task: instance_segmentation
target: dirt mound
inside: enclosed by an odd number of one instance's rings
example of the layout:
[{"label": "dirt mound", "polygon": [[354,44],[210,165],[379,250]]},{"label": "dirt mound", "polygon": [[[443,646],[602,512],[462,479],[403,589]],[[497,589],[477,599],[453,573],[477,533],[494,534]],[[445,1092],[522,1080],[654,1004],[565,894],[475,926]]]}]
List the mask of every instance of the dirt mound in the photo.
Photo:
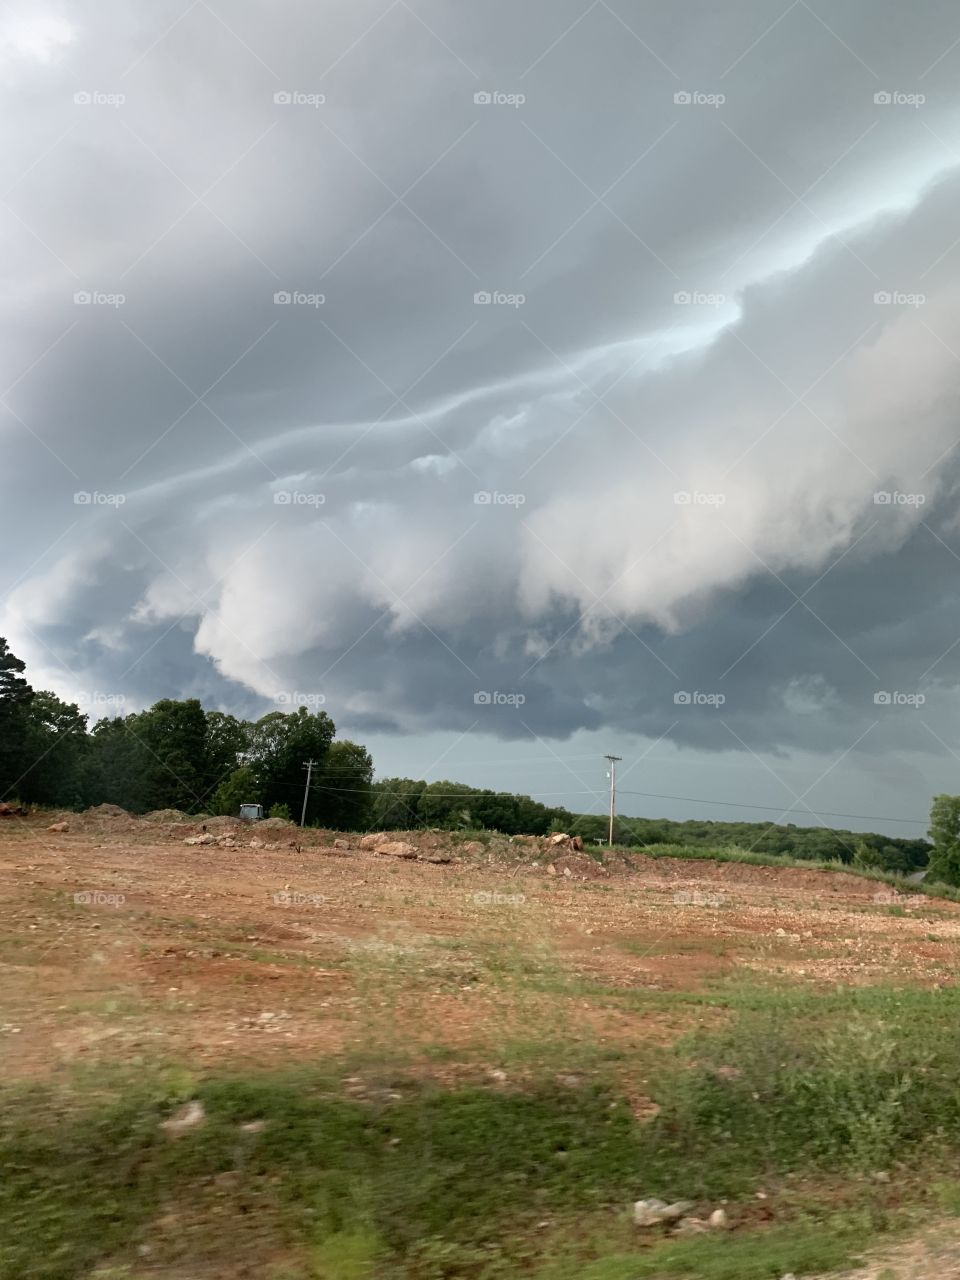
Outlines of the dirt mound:
[{"label": "dirt mound", "polygon": [[264,819],[252,825],[257,830],[274,830],[294,828],[295,824],[290,820],[277,817]]},{"label": "dirt mound", "polygon": [[216,816],[206,819],[205,824],[208,830],[213,832],[234,831],[239,830],[242,825],[238,819],[227,816]]},{"label": "dirt mound", "polygon": [[101,818],[112,819],[131,819],[135,815],[132,815],[120,807],[109,803],[104,803],[99,805],[90,807],[84,811],[83,817],[97,819]]},{"label": "dirt mound", "polygon": [[177,809],[171,808],[167,808],[149,812],[143,815],[143,820],[150,822],[172,822],[188,820],[187,815]]}]

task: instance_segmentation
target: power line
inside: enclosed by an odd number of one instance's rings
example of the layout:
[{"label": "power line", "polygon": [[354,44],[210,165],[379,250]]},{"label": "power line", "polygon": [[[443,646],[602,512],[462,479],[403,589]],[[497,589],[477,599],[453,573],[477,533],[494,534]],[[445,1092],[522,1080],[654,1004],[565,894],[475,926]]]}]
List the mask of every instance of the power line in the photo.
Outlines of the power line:
[{"label": "power line", "polygon": [[800,812],[807,816],[833,816],[863,821],[892,822],[916,825],[923,825],[928,819],[911,819],[877,815],[864,815],[822,810],[814,811],[796,811],[779,806],[757,805],[738,801],[734,802],[658,793],[650,793],[633,790],[625,790],[621,793],[661,799],[676,800],[691,803],[715,805],[773,812],[785,814],[792,812]]}]

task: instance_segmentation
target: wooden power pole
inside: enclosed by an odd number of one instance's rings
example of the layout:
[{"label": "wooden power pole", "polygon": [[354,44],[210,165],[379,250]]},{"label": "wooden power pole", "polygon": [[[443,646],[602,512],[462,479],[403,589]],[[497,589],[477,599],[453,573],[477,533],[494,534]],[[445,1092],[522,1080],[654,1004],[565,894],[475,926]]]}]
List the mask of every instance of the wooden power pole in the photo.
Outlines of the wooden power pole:
[{"label": "wooden power pole", "polygon": [[300,825],[304,828],[306,815],[312,772],[313,767],[317,762],[312,759],[302,763],[307,770],[307,774],[303,802]]},{"label": "wooden power pole", "polygon": [[609,828],[608,845],[612,846],[613,842],[616,798],[616,763],[623,758],[613,755],[606,755],[605,757],[610,763],[610,796],[609,819]]}]

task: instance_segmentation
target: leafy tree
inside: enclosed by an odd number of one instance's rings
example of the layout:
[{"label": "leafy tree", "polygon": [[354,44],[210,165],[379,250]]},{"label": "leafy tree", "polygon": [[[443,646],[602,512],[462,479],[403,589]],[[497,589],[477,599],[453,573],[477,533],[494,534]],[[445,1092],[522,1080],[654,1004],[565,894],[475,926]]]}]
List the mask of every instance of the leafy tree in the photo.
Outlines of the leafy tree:
[{"label": "leafy tree", "polygon": [[[336,728],[331,718],[323,711],[312,713],[302,706],[292,713],[270,712],[251,726],[247,757],[257,779],[264,804],[286,803],[293,809],[302,795],[306,779],[303,763],[312,757],[319,772],[323,770]],[[306,820],[308,825],[319,818],[321,804],[320,793],[312,788],[308,801]]]},{"label": "leafy tree", "polygon": [[373,784],[370,823],[371,828],[377,830],[409,830],[424,825],[419,810],[420,799],[427,785],[425,781],[405,778],[390,778],[381,780]]},{"label": "leafy tree", "polygon": [[227,777],[243,763],[243,756],[248,746],[250,727],[249,722],[242,721],[231,715],[216,710],[206,712],[206,722],[204,752],[206,771],[204,782],[204,795],[212,794]]},{"label": "leafy tree", "polygon": [[207,720],[199,699],[180,700],[162,699],[142,714],[127,718],[128,729],[137,737],[147,753],[150,761],[145,782],[145,803],[149,809],[174,808],[186,811],[199,811],[202,807],[209,770],[206,756]]},{"label": "leafy tree", "polygon": [[84,769],[90,750],[90,741],[86,732],[87,718],[76,705],[63,703],[53,692],[43,691],[35,694],[31,700],[22,706],[26,728],[25,743],[27,763],[19,790],[24,800],[42,805],[69,808],[79,808],[84,802]]},{"label": "leafy tree", "polygon": [[338,830],[364,830],[368,828],[373,811],[373,793],[372,789],[373,761],[368,751],[362,746],[348,740],[332,742],[317,783],[319,798],[319,819],[323,825]]},{"label": "leafy tree", "polygon": [[238,817],[241,805],[245,803],[261,803],[257,779],[253,769],[248,764],[235,769],[220,785],[213,794],[212,809],[215,814]]},{"label": "leafy tree", "polygon": [[89,804],[112,803],[133,812],[144,812],[156,806],[149,802],[148,782],[155,762],[148,749],[133,727],[139,717],[131,715],[127,717],[103,718],[96,723],[91,735],[89,757],[86,765],[85,798]]},{"label": "leafy tree", "polygon": [[6,639],[0,637],[0,799],[7,798],[18,786],[25,766],[32,762],[27,759],[27,727],[24,711],[33,697],[33,691],[22,674],[25,668],[25,663],[10,652]]},{"label": "leafy tree", "polygon": [[933,849],[930,859],[929,880],[950,885],[960,885],[960,796],[938,795],[933,798],[930,817],[930,834],[933,841]]},{"label": "leafy tree", "polygon": [[276,803],[270,807],[268,814],[268,818],[274,818],[283,819],[288,821],[292,820],[292,814],[288,805],[284,803]]}]

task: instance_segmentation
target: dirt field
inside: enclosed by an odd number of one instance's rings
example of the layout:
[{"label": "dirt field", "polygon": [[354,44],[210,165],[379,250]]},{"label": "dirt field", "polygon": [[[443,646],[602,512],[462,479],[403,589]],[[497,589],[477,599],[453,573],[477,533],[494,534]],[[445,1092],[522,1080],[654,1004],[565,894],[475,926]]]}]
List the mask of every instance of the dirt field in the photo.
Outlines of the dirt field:
[{"label": "dirt field", "polygon": [[[937,899],[898,898],[882,885],[844,874],[697,861],[637,858],[634,871],[617,864],[606,872],[583,854],[551,858],[530,847],[514,848],[506,862],[477,844],[451,845],[454,861],[442,866],[360,851],[355,838],[297,848],[297,830],[237,831],[238,848],[184,846],[184,836],[201,828],[126,819],[72,820],[66,832],[49,832],[49,817],[0,823],[0,967],[0,1050],[6,1079],[53,1079],[66,1068],[103,1063],[260,1064],[340,1055],[388,1058],[394,1052],[421,1054],[423,1069],[444,1076],[501,1068],[508,1049],[535,1034],[563,1034],[572,1046],[640,1048],[670,1042],[700,1020],[724,1016],[671,997],[774,978],[820,989],[892,981],[930,986],[956,983],[960,906]],[[270,835],[279,847],[249,848],[249,840]]]}]

